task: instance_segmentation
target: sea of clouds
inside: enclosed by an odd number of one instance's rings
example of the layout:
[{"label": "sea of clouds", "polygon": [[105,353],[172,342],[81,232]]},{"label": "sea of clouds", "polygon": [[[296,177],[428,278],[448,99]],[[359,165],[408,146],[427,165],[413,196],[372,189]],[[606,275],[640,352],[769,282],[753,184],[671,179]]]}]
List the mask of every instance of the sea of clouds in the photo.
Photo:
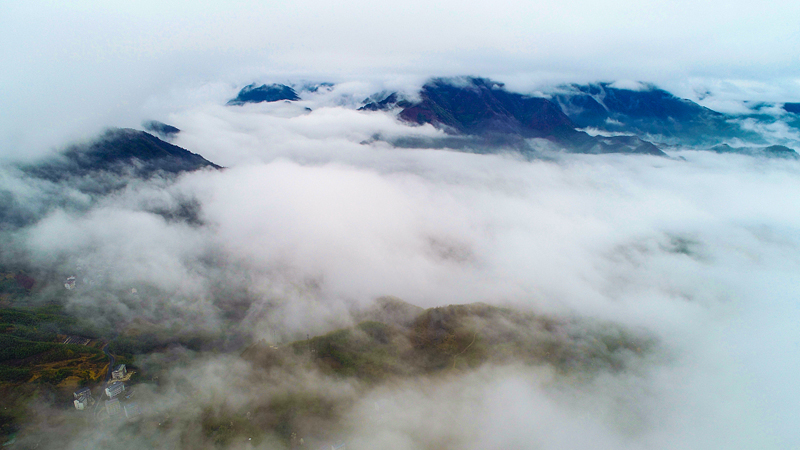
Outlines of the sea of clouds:
[{"label": "sea of clouds", "polygon": [[[400,136],[441,137],[438,129],[403,125],[389,113],[355,111],[349,101],[322,91],[310,101],[226,107],[217,102],[195,104],[160,118],[182,129],[174,142],[227,168],[183,174],[179,179],[133,182],[116,194],[94,199],[74,189],[28,178],[4,168],[2,186],[37,221],[2,234],[13,254],[34,266],[92,273],[114,292],[149,285],[163,294],[148,300],[110,295],[72,295],[67,311],[91,311],[102,324],[133,317],[217,333],[222,328],[226,292],[248,305],[239,330],[250,340],[286,341],[351,324],[349,310],[368,306],[378,296],[392,295],[423,308],[475,302],[511,306],[541,315],[608,322],[651,335],[659,345],[622,371],[567,377],[548,367],[488,366],[472,372],[370,388],[311,374],[288,374],[266,379],[237,356],[241,348],[214,357],[171,349],[181,366],[171,374],[202,393],[188,403],[176,394],[159,394],[157,413],[182,416],[179,428],[146,430],[92,430],[72,439],[72,448],[120,446],[137,438],[144,445],[189,445],[204,406],[224,400],[233,409],[292,385],[311,386],[349,405],[341,414],[349,448],[628,448],[633,449],[788,448],[800,441],[796,420],[800,395],[797,385],[800,306],[800,162],[679,149],[668,156],[548,154],[532,158],[511,151],[483,154],[421,148],[394,148],[385,141]],[[152,211],[174,208],[187,201],[196,206],[198,221],[171,220]],[[368,88],[350,85],[355,100]],[[268,440],[258,444],[267,449],[280,444]],[[253,445],[236,442],[235,449]]]}]

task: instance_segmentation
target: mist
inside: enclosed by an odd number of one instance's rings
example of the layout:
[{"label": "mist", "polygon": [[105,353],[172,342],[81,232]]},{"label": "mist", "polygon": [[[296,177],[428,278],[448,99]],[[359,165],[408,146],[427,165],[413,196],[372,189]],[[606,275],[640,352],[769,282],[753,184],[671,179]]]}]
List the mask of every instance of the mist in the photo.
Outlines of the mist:
[{"label": "mist", "polygon": [[[144,423],[169,421],[170,427],[114,425],[116,432],[86,429],[77,437],[59,426],[39,443],[50,447],[66,435],[72,448],[114,448],[134,442],[164,447],[208,444],[196,437],[200,424],[247,411],[247,419],[230,424],[239,431],[275,423],[262,408],[311,395],[322,399],[328,419],[296,425],[298,430],[330,430],[354,448],[560,448],[590,445],[597,448],[784,448],[799,440],[794,419],[800,394],[791,381],[798,368],[796,342],[800,214],[793,205],[800,189],[800,165],[795,161],[678,149],[668,156],[552,154],[543,159],[522,158],[518,153],[476,154],[445,150],[397,148],[369,137],[411,134],[436,138],[440,132],[430,127],[407,127],[387,115],[316,104],[310,113],[299,103],[226,108],[207,103],[169,116],[182,131],[176,142],[228,167],[184,174],[176,180],[135,181],[111,195],[85,199],[79,191],[61,190],[9,170],[3,177],[4,188],[35,209],[33,224],[3,232],[6,242],[31,265],[66,274],[77,271],[97,285],[68,298],[67,311],[90,311],[98,326],[165,327],[180,335],[225,335],[220,354],[176,345],[166,352],[137,356],[136,364],[160,375],[158,386],[145,382],[136,394],[148,405]],[[387,294],[424,308],[481,302],[573,322],[567,339],[593,346],[593,323],[635,334],[654,343],[641,354],[624,354],[622,369],[597,368],[564,372],[547,364],[504,363],[375,385],[290,366],[266,370],[238,355],[253,342],[285,343],[355,324],[354,314]],[[282,448],[286,441],[262,436],[254,441],[225,441],[230,448]],[[189,222],[163,214],[189,201],[198,216]]]},{"label": "mist", "polygon": [[[546,98],[566,83],[608,82],[630,90],[652,85],[730,116],[727,121],[772,143],[800,148],[797,122],[782,104],[799,101],[797,5],[699,2],[656,3],[578,1],[471,5],[463,3],[295,2],[283,5],[246,1],[227,3],[26,2],[0,5],[0,104],[0,268],[24,272],[37,282],[24,307],[37,308],[57,303],[89,333],[125,342],[124,360],[142,377],[133,387],[140,410],[130,421],[73,410],[54,386],[7,389],[3,405],[23,410],[17,448],[318,448],[345,441],[350,449],[595,448],[621,449],[797,448],[800,271],[800,161],[664,145],[667,157],[630,154],[574,155],[545,140],[524,140],[506,147],[458,139],[431,125],[411,126],[391,112],[357,110],[366,100],[394,92],[414,100],[430,77],[483,76],[504,83],[507,90]],[[470,318],[474,332],[454,333],[440,368],[425,372],[424,354],[374,374],[345,376],[320,362],[318,344],[345,334],[356,343],[372,342],[376,307],[389,299],[414,314],[444,315],[453,304],[492,309],[498,316]],[[108,127],[139,127],[147,120],[163,121],[182,130],[169,141],[224,167],[138,178],[126,172],[48,180],[26,171],[27,166],[58,159],[71,145],[90,142]],[[297,89],[299,101],[225,106],[249,83],[284,83]],[[414,326],[396,318],[374,341],[413,354]],[[78,288],[65,290],[66,277],[76,277]],[[470,361],[468,348],[487,352]]]}]

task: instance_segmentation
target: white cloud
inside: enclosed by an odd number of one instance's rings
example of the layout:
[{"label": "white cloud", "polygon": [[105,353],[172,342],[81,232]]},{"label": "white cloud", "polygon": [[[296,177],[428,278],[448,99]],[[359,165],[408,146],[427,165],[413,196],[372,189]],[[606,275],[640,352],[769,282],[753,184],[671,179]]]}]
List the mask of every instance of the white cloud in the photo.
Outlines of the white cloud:
[{"label": "white cloud", "polygon": [[[121,297],[76,296],[73,308],[99,308],[100,314],[174,321],[183,326],[217,331],[226,297],[212,294],[216,285],[243,290],[246,301],[243,327],[255,338],[286,339],[309,332],[323,332],[349,323],[348,310],[387,293],[425,307],[480,301],[508,305],[545,314],[603,321],[647,332],[659,342],[653,353],[624,371],[571,380],[542,368],[488,367],[473,373],[430,380],[410,380],[402,386],[354,393],[355,406],[345,412],[356,422],[351,442],[409,449],[429,442],[457,448],[535,444],[548,449],[591,443],[598,448],[707,448],[721,442],[742,448],[782,448],[797,437],[793,421],[800,392],[793,388],[796,309],[800,212],[788,206],[800,191],[800,167],[797,162],[689,151],[673,152],[676,158],[624,155],[561,155],[550,161],[530,161],[509,155],[480,155],[438,150],[407,150],[359,142],[374,133],[401,133],[408,130],[387,116],[330,107],[307,113],[280,104],[235,108],[200,106],[172,116],[183,130],[180,142],[206,155],[216,151],[230,169],[186,174],[173,185],[140,183],[100,202],[87,213],[56,210],[21,235],[35,261],[104,266],[116,288],[146,282],[166,292],[149,303]],[[174,207],[180,199],[195,199],[200,206],[200,226],[166,220],[147,211],[157,207]],[[219,379],[219,362],[197,360],[193,370],[201,379]],[[387,405],[383,414],[366,415],[376,402]],[[29,184],[27,197],[35,197],[36,188]]]}]

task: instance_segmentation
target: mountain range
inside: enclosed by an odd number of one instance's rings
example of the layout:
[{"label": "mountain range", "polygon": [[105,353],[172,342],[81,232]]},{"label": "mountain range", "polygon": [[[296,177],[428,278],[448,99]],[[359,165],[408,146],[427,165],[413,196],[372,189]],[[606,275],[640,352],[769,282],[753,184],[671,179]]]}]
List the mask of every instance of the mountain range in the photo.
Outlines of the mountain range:
[{"label": "mountain range", "polygon": [[[527,95],[510,91],[501,83],[480,77],[431,78],[413,98],[396,91],[363,100],[359,110],[365,113],[394,114],[398,120],[411,125],[431,125],[445,132],[441,138],[422,138],[411,134],[389,141],[397,147],[449,148],[459,150],[491,152],[510,149],[533,154],[537,146],[578,153],[628,153],[666,156],[663,150],[682,146],[722,153],[735,153],[765,157],[798,158],[797,151],[781,143],[768,142],[751,128],[743,127],[737,117],[715,111],[651,85],[625,88],[609,83],[559,86],[550,97]],[[129,129],[110,129],[93,141],[68,147],[57,157],[19,167],[30,176],[54,182],[69,180],[82,191],[93,193],[107,193],[124,186],[129,178],[167,177],[204,168],[219,169],[213,162],[144,131]],[[278,101],[297,102],[303,96],[316,94],[322,87],[329,92],[333,85],[323,84],[294,87],[278,84],[245,86],[227,105]],[[157,121],[143,123],[143,128],[169,140],[181,131],[177,128]],[[781,104],[789,127],[800,126],[800,103]],[[770,121],[759,105],[747,117],[751,120]]]},{"label": "mountain range", "polygon": [[[718,151],[718,145],[728,145],[727,151],[752,155],[796,157],[797,153],[785,146],[789,151],[752,151],[756,147],[766,148],[783,142],[769,142],[752,128],[742,126],[742,119],[774,124],[775,118],[755,110],[749,115],[734,115],[718,112],[648,84],[624,87],[605,82],[582,85],[574,84],[557,86],[549,96],[526,95],[508,91],[502,83],[479,77],[431,78],[413,97],[397,92],[374,95],[363,101],[359,111],[395,114],[400,121],[416,125],[430,124],[444,131],[448,137],[439,139],[422,139],[410,136],[392,140],[392,144],[399,147],[429,147],[491,152],[498,148],[513,148],[527,153],[531,139],[543,140],[558,149],[578,153],[636,153],[665,156],[664,149],[680,147]],[[236,105],[252,102],[299,101],[301,96],[290,86],[275,84],[258,86],[248,85],[227,104]],[[782,104],[789,126],[800,127],[800,103]],[[303,87],[300,94],[317,91]]]}]

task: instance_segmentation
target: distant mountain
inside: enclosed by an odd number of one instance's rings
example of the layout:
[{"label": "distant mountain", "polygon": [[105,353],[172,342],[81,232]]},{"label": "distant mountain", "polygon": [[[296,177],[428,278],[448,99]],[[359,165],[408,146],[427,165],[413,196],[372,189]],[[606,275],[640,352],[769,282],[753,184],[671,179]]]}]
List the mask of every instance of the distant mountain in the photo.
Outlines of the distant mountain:
[{"label": "distant mountain", "polygon": [[557,104],[546,98],[528,96],[507,91],[503,84],[482,78],[469,77],[454,79],[434,79],[423,86],[420,92],[420,101],[412,103],[393,94],[380,101],[366,103],[361,109],[374,111],[400,108],[399,119],[418,124],[431,124],[453,135],[466,135],[490,142],[509,142],[509,137],[547,139],[562,147],[575,152],[586,153],[643,153],[657,155],[665,155],[656,146],[635,136],[592,136],[576,129],[576,125],[561,109]]},{"label": "distant mountain", "polygon": [[800,103],[784,103],[783,108],[786,111],[795,114],[800,114]]},{"label": "distant mountain", "polygon": [[383,99],[378,101],[371,101],[368,99],[364,101],[365,105],[359,108],[360,111],[387,111],[396,108],[406,108],[412,105],[409,101],[400,99],[397,93],[391,93]]},{"label": "distant mountain", "polygon": [[[147,178],[156,174],[171,175],[203,168],[221,168],[219,166],[194,153],[164,141],[146,132],[130,129],[110,129],[97,139],[87,144],[75,145],[67,149],[59,157],[21,168],[30,175],[56,182],[72,179],[91,177],[97,182],[115,180],[113,184],[124,183],[119,177],[129,177]],[[107,191],[115,188],[104,182],[97,186],[100,191]]]},{"label": "distant mountain", "polygon": [[301,84],[297,89],[301,92],[305,92],[316,93],[322,91],[329,91],[334,88],[335,84],[330,82],[321,82],[319,83],[307,82]]},{"label": "distant mountain", "polygon": [[575,84],[563,87],[561,91],[552,97],[566,115],[580,128],[594,128],[608,132],[618,132],[635,134],[646,139],[653,139],[668,143],[692,145],[715,143],[732,138],[755,141],[759,141],[760,137],[756,133],[744,130],[731,120],[733,117],[709,109],[689,100],[676,97],[670,93],[650,85],[645,85],[640,89],[626,89],[614,87],[609,82],[596,84],[580,85]]},{"label": "distant mountain", "polygon": [[732,153],[743,154],[753,156],[759,156],[783,158],[796,159],[800,159],[800,155],[794,150],[788,147],[780,145],[775,145],[763,147],[735,147],[725,144],[721,144],[708,149],[717,153]]},{"label": "distant mountain", "polygon": [[[96,199],[125,187],[134,179],[149,179],[155,176],[162,178],[172,178],[181,173],[207,168],[217,169],[221,167],[189,151],[161,140],[145,132],[131,129],[110,129],[97,139],[89,143],[71,146],[59,155],[37,163],[16,167],[30,178],[49,181],[52,185],[37,183],[49,194],[46,202],[26,202],[10,191],[0,191],[0,229],[21,227],[34,223],[43,217],[53,208],[58,207],[76,211],[86,210]],[[183,221],[192,224],[200,223],[199,203],[193,198],[180,198],[177,205],[152,205],[149,210],[169,221]],[[76,190],[89,195],[91,200],[87,203],[85,199],[76,199],[70,190]]]},{"label": "distant mountain", "polygon": [[428,123],[465,134],[508,133],[517,134],[527,137],[543,137],[574,128],[572,121],[560,111],[557,105],[544,98],[529,97],[506,91],[503,85],[483,78],[467,78],[463,84],[458,84],[446,79],[436,79],[423,86],[420,94],[422,101],[405,107],[399,114],[400,119],[420,124]]},{"label": "distant mountain", "polygon": [[171,138],[178,134],[181,130],[173,126],[164,123],[159,121],[152,120],[150,121],[143,122],[142,126],[145,130],[155,134],[163,138]]},{"label": "distant mountain", "polygon": [[226,105],[243,105],[247,103],[274,102],[283,100],[294,101],[300,99],[295,90],[288,86],[280,84],[276,84],[256,86],[256,84],[251,84],[241,89],[236,98],[229,100]]}]

